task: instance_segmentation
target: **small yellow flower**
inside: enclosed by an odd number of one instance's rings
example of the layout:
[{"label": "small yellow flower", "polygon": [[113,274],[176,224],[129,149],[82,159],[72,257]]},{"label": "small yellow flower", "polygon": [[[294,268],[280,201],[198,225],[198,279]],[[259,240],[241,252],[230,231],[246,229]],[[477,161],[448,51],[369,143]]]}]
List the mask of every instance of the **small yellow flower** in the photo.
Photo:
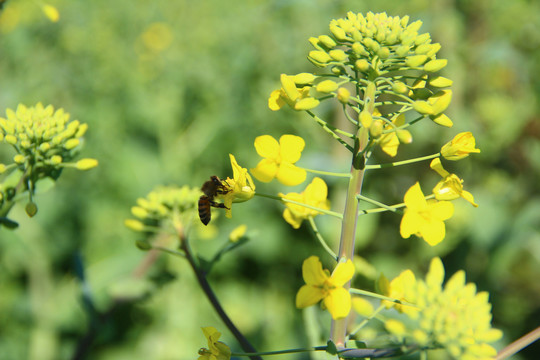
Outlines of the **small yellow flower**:
[{"label": "small yellow flower", "polygon": [[202,347],[199,351],[199,356],[198,360],[229,360],[231,356],[231,350],[227,345],[222,342],[218,341],[221,335],[214,327],[203,327],[202,330],[208,342],[208,349]]},{"label": "small yellow flower", "polygon": [[319,105],[319,101],[309,95],[310,86],[304,86],[297,88],[295,81],[295,79],[303,85],[305,76],[303,77],[298,77],[282,74],[280,79],[282,85],[281,89],[272,92],[268,101],[268,105],[271,110],[276,111],[281,109],[286,103],[295,110],[309,110],[314,108]]},{"label": "small yellow flower", "polygon": [[[286,194],[278,193],[282,198],[294,201],[321,209],[326,210],[330,210],[330,204],[328,198],[327,200],[328,191],[326,183],[321,178],[315,177],[302,193],[290,193]],[[319,211],[296,204],[286,202],[287,207],[284,211],[283,215],[284,219],[296,229],[299,228],[303,220],[321,214]]]},{"label": "small yellow flower", "polygon": [[441,154],[445,159],[454,161],[462,159],[466,157],[471,153],[480,153],[480,150],[475,148],[475,139],[471,132],[463,132],[456,135],[451,141],[444,145],[441,149]]},{"label": "small yellow flower", "polygon": [[[414,285],[416,280],[414,273],[410,270],[406,270],[401,272],[399,276],[393,279],[389,284],[388,292],[385,295],[396,300],[405,301],[406,297],[406,293],[407,289]],[[387,309],[388,308],[394,307],[400,312],[402,312],[404,305],[394,303],[390,301],[384,300],[383,303]]]},{"label": "small yellow flower", "polygon": [[344,318],[349,314],[351,307],[351,295],[343,286],[353,277],[355,269],[353,264],[350,259],[345,262],[339,262],[331,276],[328,270],[323,270],[322,265],[318,257],[312,256],[303,262],[302,270],[305,283],[299,290],[296,297],[296,308],[304,308],[315,304],[322,300],[324,305],[334,319]]},{"label": "small yellow flower", "polygon": [[237,162],[235,158],[232,154],[229,154],[232,168],[233,170],[233,176],[232,180],[229,176],[226,180],[223,180],[223,184],[228,191],[225,194],[217,196],[223,199],[223,203],[227,207],[226,212],[226,217],[232,218],[231,209],[232,202],[236,203],[248,201],[255,195],[255,186],[251,177],[246,168],[242,168]]},{"label": "small yellow flower", "polygon": [[445,226],[444,221],[450,218],[453,214],[453,203],[446,201],[429,200],[427,202],[418,182],[406,192],[404,199],[406,207],[400,226],[400,233],[403,238],[408,238],[413,234],[424,239],[429,245],[434,246],[443,240],[445,236]]},{"label": "small yellow flower", "polygon": [[233,243],[235,243],[239,241],[246,233],[247,229],[247,225],[243,224],[242,224],[233,229],[229,235],[229,241]]},{"label": "small yellow flower", "polygon": [[434,158],[429,166],[444,178],[434,187],[433,192],[437,200],[453,200],[461,197],[476,207],[479,206],[474,201],[474,197],[470,192],[463,190],[463,180],[456,175],[448,173],[443,167],[440,158]]},{"label": "small yellow flower", "polygon": [[270,135],[264,135],[256,138],[254,143],[257,153],[264,159],[259,162],[256,168],[250,169],[251,172],[256,179],[263,182],[269,182],[276,177],[282,184],[289,186],[298,185],[304,181],[306,177],[306,171],[293,165],[300,159],[301,153],[305,146],[305,142],[301,137],[293,135],[285,135],[281,136],[279,142]]}]

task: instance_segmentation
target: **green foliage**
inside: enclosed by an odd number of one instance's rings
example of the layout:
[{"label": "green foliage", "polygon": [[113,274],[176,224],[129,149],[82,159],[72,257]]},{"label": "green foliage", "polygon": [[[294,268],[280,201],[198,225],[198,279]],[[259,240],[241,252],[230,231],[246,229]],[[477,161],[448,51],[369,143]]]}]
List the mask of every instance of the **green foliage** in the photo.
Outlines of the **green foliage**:
[{"label": "green foliage", "polygon": [[[276,75],[282,72],[296,73],[305,68],[309,36],[327,32],[328,21],[352,12],[380,11],[424,21],[423,29],[444,46],[441,52],[449,61],[442,75],[454,80],[453,100],[448,110],[456,132],[473,129],[481,153],[473,161],[458,167],[479,207],[473,210],[466,202],[457,203],[449,237],[436,248],[398,236],[399,219],[389,215],[361,218],[359,226],[370,230],[377,241],[357,241],[357,252],[390,277],[435,255],[443,257],[448,274],[465,267],[469,280],[491,293],[495,326],[505,331],[505,344],[538,326],[539,275],[540,152],[538,119],[540,99],[540,68],[539,4],[525,1],[458,2],[447,3],[423,1],[254,1],[249,3],[216,1],[156,1],[149,3],[126,1],[53,1],[61,15],[58,23],[51,23],[33,1],[6,1],[0,14],[0,76],[3,86],[0,96],[0,110],[40,102],[68,109],[72,116],[89,125],[84,152],[100,160],[100,166],[89,173],[63,172],[57,187],[33,198],[40,211],[30,220],[19,203],[10,211],[10,219],[0,218],[0,359],[46,359],[71,358],[85,335],[93,334],[92,359],[148,359],[193,358],[202,345],[200,325],[222,326],[197,287],[187,264],[173,257],[158,256],[150,269],[144,269],[150,252],[142,252],[134,246],[135,235],[122,225],[133,203],[160,183],[199,187],[210,175],[231,176],[227,153],[234,153],[243,166],[254,167],[257,160],[252,141],[263,132],[277,136],[292,131],[311,142],[303,165],[339,171],[349,165],[337,146],[293,110],[282,112],[278,117],[266,108],[269,91],[279,86]],[[311,254],[315,238],[306,226],[295,232],[278,216],[283,208],[262,199],[235,206],[233,219],[216,218],[218,240],[206,240],[203,233],[192,245],[210,258],[235,226],[245,222],[251,232],[249,241],[213,267],[210,279],[231,317],[260,349],[295,347],[305,338],[295,327],[301,318],[293,303],[295,290],[301,285],[300,262]],[[367,194],[398,198],[416,174],[434,185],[439,179],[431,170],[415,166],[392,170],[393,186],[385,182],[389,169],[378,170],[366,187]],[[436,125],[414,135],[419,147],[404,147],[403,159],[437,151],[442,138]],[[330,219],[320,225],[321,234],[335,234],[337,223]],[[534,359],[539,347],[533,345],[514,358]],[[374,288],[374,274],[355,280],[365,288]],[[344,188],[329,182],[331,197],[338,199]],[[74,254],[82,254],[81,272],[76,270]],[[1,150],[0,161],[6,163],[14,154]],[[151,283],[133,279],[145,271]],[[15,222],[21,224],[15,232],[3,228]],[[222,340],[233,346],[232,337],[224,331]],[[274,184],[260,186],[267,192],[275,191]],[[388,160],[381,151],[372,156]]]}]

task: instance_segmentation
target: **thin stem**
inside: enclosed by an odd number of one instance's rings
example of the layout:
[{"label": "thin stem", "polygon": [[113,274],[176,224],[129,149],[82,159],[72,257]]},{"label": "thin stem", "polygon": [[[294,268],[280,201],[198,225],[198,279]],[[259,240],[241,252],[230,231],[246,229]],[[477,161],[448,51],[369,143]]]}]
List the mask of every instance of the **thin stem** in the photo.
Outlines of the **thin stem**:
[{"label": "thin stem", "polygon": [[319,170],[310,169],[301,167],[297,167],[311,173],[329,176],[338,177],[346,177],[350,178],[351,174],[349,173],[342,173],[330,172]]},{"label": "thin stem", "polygon": [[423,161],[428,160],[435,158],[440,157],[440,153],[435,153],[437,154],[433,154],[417,158],[401,161],[390,163],[371,165],[366,165],[365,168],[368,169],[377,169],[393,167],[397,166],[410,164]]},{"label": "thin stem", "polygon": [[338,261],[339,259],[337,256],[325,241],[321,234],[320,234],[312,216],[309,216],[308,219],[313,230],[320,243],[323,247],[330,255],[334,260]]},{"label": "thin stem", "polygon": [[[187,238],[183,234],[179,232],[180,240],[180,247],[184,252],[186,258],[195,274],[201,288],[221,319],[237,340],[244,351],[248,353],[256,354],[257,352],[255,349],[239,330],[235,326],[222,307],[206,278],[205,274],[198,265],[191,252]],[[261,356],[255,355],[247,355],[253,360],[262,360]]]},{"label": "thin stem", "polygon": [[308,348],[304,348],[290,349],[273,351],[263,352],[241,353],[231,353],[231,356],[239,356],[237,357],[246,356],[250,356],[248,357],[256,356],[269,355],[267,356],[273,355],[277,355],[293,353],[305,352],[318,351],[325,351],[327,347],[328,346],[316,346],[318,347]]},{"label": "thin stem", "polygon": [[510,344],[500,351],[495,358],[495,360],[502,360],[506,359],[515,354],[536,341],[540,338],[540,326]]},{"label": "thin stem", "polygon": [[397,212],[397,209],[394,207],[390,206],[364,196],[360,194],[359,193],[356,197],[360,200],[362,200],[380,207],[393,212]]},{"label": "thin stem", "polygon": [[161,246],[152,245],[152,249],[163,252],[168,253],[172,255],[185,258],[186,256],[184,253],[171,249]]},{"label": "thin stem", "polygon": [[294,204],[314,210],[322,213],[336,217],[340,219],[342,218],[342,214],[332,211],[323,209],[313,206],[285,198],[277,196],[256,192],[255,195],[258,196],[277,200],[288,203],[290,203]]},{"label": "thin stem", "polygon": [[385,308],[385,306],[381,304],[370,316],[366,318],[362,321],[348,334],[347,339],[349,339],[353,336],[360,330],[371,320],[381,311]]},{"label": "thin stem", "polygon": [[417,306],[411,303],[409,303],[393,298],[389,297],[379,294],[364,290],[354,288],[350,288],[349,291],[352,294],[361,295],[379,299],[395,303],[396,304],[404,305],[413,307],[417,308]]},{"label": "thin stem", "polygon": [[306,112],[327,132],[335,139],[343,145],[350,151],[352,152],[353,150],[354,149],[339,136],[336,134],[339,133],[347,137],[352,138],[354,137],[354,135],[338,129],[328,124],[328,123],[321,119],[312,112],[308,110]]},{"label": "thin stem", "polygon": [[[405,203],[400,203],[395,205],[389,206],[382,208],[371,209],[365,210],[359,210],[359,215],[363,215],[367,214],[384,212],[389,210],[395,212],[394,211],[389,209],[398,209],[406,206]],[[435,194],[432,194],[424,197],[427,200],[435,198]]]}]

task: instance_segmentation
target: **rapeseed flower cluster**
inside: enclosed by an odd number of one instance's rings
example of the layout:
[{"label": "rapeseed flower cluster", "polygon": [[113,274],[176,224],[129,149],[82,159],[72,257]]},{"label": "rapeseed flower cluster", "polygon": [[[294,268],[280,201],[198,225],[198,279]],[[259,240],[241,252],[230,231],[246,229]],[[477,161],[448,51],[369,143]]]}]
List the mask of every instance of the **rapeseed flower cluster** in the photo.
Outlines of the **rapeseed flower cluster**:
[{"label": "rapeseed flower cluster", "polygon": [[412,271],[405,271],[400,276],[390,283],[389,296],[407,302],[396,309],[401,312],[409,319],[405,320],[390,319],[386,321],[385,326],[400,342],[409,346],[416,344],[423,349],[445,348],[453,359],[468,360],[493,359],[497,352],[490,344],[501,338],[502,332],[491,327],[491,307],[487,292],[478,292],[475,283],[465,283],[465,271],[457,271],[443,286],[445,272],[441,259],[436,257],[432,259],[430,267],[425,279],[416,279]]}]

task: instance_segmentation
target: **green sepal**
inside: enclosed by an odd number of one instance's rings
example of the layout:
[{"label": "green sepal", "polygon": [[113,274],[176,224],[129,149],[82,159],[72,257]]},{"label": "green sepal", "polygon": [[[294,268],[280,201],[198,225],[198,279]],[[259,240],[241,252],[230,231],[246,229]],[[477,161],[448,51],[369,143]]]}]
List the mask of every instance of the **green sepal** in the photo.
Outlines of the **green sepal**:
[{"label": "green sepal", "polygon": [[353,165],[354,169],[359,170],[363,170],[365,167],[365,158],[363,153],[358,153],[354,156]]},{"label": "green sepal", "polygon": [[326,350],[326,352],[332,355],[336,355],[338,354],[338,350],[335,344],[335,343],[330,340],[328,340]]},{"label": "green sepal", "polygon": [[8,229],[16,229],[19,225],[18,223],[6,217],[0,217],[0,224],[7,228]]},{"label": "green sepal", "polygon": [[136,243],[137,248],[141,249],[139,250],[147,251],[153,248],[152,247],[147,241],[148,240],[137,240]]}]

